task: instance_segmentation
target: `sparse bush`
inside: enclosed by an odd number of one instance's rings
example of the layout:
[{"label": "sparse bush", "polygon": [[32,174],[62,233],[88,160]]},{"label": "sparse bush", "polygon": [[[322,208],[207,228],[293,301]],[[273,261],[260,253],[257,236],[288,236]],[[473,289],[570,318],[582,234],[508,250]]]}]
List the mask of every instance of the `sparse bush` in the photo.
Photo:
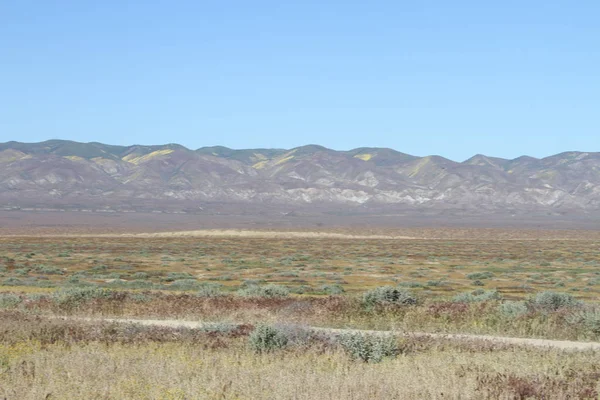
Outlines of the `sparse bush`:
[{"label": "sparse bush", "polygon": [[49,266],[41,265],[40,265],[33,267],[34,271],[40,274],[51,275],[63,275],[64,271],[58,268]]},{"label": "sparse bush", "polygon": [[174,281],[170,284],[170,288],[172,289],[179,290],[190,290],[196,288],[198,283],[195,279],[180,279]]},{"label": "sparse bush", "polygon": [[489,279],[495,276],[494,275],[492,272],[486,271],[484,272],[479,272],[467,274],[467,278],[473,280],[478,280]]},{"label": "sparse bush", "polygon": [[581,305],[581,302],[577,300],[571,295],[567,293],[554,292],[550,291],[545,291],[536,294],[530,297],[529,301],[532,306],[546,312],[556,311],[563,308],[572,308]]},{"label": "sparse bush", "polygon": [[14,308],[18,306],[18,305],[22,303],[22,301],[21,297],[15,294],[9,293],[2,293],[4,294],[0,294],[0,308]]},{"label": "sparse bush", "polygon": [[201,297],[215,297],[224,296],[225,294],[221,291],[222,285],[216,284],[205,283],[201,284],[197,292],[196,291],[196,296]]},{"label": "sparse bush", "polygon": [[360,334],[348,334],[339,337],[339,343],[346,353],[354,360],[359,360],[364,362],[377,363],[382,361],[386,358],[395,358],[400,352],[398,344],[395,338],[391,336],[380,336]]},{"label": "sparse bush", "polygon": [[107,270],[109,268],[105,265],[99,265],[92,267],[90,271],[93,272],[103,272]]},{"label": "sparse bush", "polygon": [[216,322],[218,323],[213,323],[205,325],[200,328],[203,332],[217,333],[228,334],[236,330],[239,327],[235,324],[223,322]]},{"label": "sparse bush", "polygon": [[289,291],[286,287],[278,285],[271,284],[264,286],[259,286],[255,285],[249,286],[238,291],[239,295],[247,297],[261,297],[274,298],[289,297]]},{"label": "sparse bush", "polygon": [[249,280],[244,280],[241,284],[242,287],[257,286],[265,283],[267,282],[263,279],[247,279]]},{"label": "sparse bush", "polygon": [[442,280],[429,280],[428,282],[427,280],[426,286],[434,287],[443,286],[445,282]]},{"label": "sparse bush", "polygon": [[151,289],[154,285],[152,282],[141,279],[136,279],[131,281],[127,282],[127,286],[128,288],[137,289]]},{"label": "sparse bush", "polygon": [[304,294],[308,291],[306,289],[307,287],[303,285],[304,286],[294,286],[289,289],[290,293],[295,294]]},{"label": "sparse bush", "polygon": [[23,285],[23,283],[20,279],[12,277],[9,277],[3,281],[3,285],[8,286],[19,286]]},{"label": "sparse bush", "polygon": [[84,303],[95,299],[108,298],[112,296],[114,292],[112,290],[93,287],[88,287],[86,288],[72,288],[59,290],[53,293],[51,297],[52,301],[60,307],[65,308],[69,308],[76,307]]},{"label": "sparse bush", "polygon": [[345,293],[344,289],[341,285],[333,284],[327,284],[320,287],[321,291],[329,295],[339,295]]},{"label": "sparse bush", "polygon": [[137,293],[133,292],[135,293],[129,293],[128,296],[131,300],[137,303],[144,303],[152,301],[152,297],[146,294],[142,293]]},{"label": "sparse bush", "polygon": [[407,282],[400,282],[396,285],[400,287],[416,288],[420,288],[424,286],[422,283],[418,282],[409,281]]},{"label": "sparse bush", "polygon": [[500,304],[498,308],[502,315],[511,318],[517,318],[521,316],[527,314],[528,310],[526,303],[521,301],[508,301]]},{"label": "sparse bush", "polygon": [[287,338],[287,345],[300,346],[310,346],[314,344],[314,339],[320,335],[314,333],[309,329],[304,326],[292,324],[277,324],[273,327],[276,329]]},{"label": "sparse bush", "polygon": [[397,288],[390,286],[385,286],[376,288],[367,292],[363,296],[363,304],[367,306],[386,305],[413,305],[417,303],[417,298],[409,290],[401,288]]},{"label": "sparse bush", "polygon": [[280,272],[278,275],[282,277],[299,277],[299,274],[297,272],[291,271],[283,271],[285,272]]},{"label": "sparse bush", "polygon": [[583,327],[585,331],[596,335],[600,334],[600,309],[593,307],[595,308],[586,308],[577,311],[567,316],[567,322],[574,325],[579,325]]},{"label": "sparse bush", "polygon": [[459,294],[455,296],[454,295],[453,302],[466,303],[480,302],[492,300],[497,300],[501,299],[501,295],[495,290],[485,290],[479,289],[472,292],[468,292]]},{"label": "sparse bush", "polygon": [[186,279],[194,279],[194,278],[191,274],[182,272],[171,272],[167,274],[167,275],[164,279],[164,281],[168,282],[172,282],[177,280]]},{"label": "sparse bush", "polygon": [[288,339],[282,331],[274,327],[266,325],[258,325],[250,335],[249,338],[249,342],[251,349],[257,353],[265,353],[284,348],[288,344]]}]

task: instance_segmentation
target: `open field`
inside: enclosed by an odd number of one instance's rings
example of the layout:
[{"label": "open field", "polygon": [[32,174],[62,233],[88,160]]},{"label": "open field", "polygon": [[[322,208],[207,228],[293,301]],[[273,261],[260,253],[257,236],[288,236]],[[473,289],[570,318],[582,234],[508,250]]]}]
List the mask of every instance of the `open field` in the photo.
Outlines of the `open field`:
[{"label": "open field", "polygon": [[496,238],[501,233],[505,236],[522,236],[563,238],[584,236],[600,239],[600,213],[553,215],[530,213],[515,215],[509,213],[477,215],[445,215],[409,212],[399,213],[362,214],[299,212],[290,214],[288,208],[263,214],[249,209],[246,213],[238,207],[227,211],[202,214],[152,213],[131,213],[54,211],[0,211],[0,235],[97,234],[122,234],[204,230],[209,229],[235,229],[252,230],[328,232],[334,231],[361,235],[374,234],[445,238],[469,237],[474,238],[474,233],[486,232]]},{"label": "open field", "polygon": [[397,399],[417,398],[430,399],[511,399],[541,398],[550,399],[582,398],[593,399],[598,397],[599,354],[595,352],[569,352],[521,347],[477,341],[456,341],[427,338],[404,338],[387,343],[395,349],[381,362],[364,362],[355,359],[351,348],[325,335],[308,335],[297,329],[288,331],[289,341],[285,347],[275,351],[257,353],[248,337],[250,328],[235,329],[222,326],[204,330],[134,326],[93,322],[49,320],[16,313],[1,312],[0,320],[0,396],[9,399],[69,398],[122,399]]},{"label": "open field", "polygon": [[331,291],[353,293],[384,285],[398,285],[409,288],[426,297],[451,296],[465,291],[477,289],[496,289],[507,298],[519,298],[536,291],[551,289],[570,292],[581,298],[594,299],[600,291],[600,240],[586,238],[583,232],[580,237],[534,239],[529,232],[514,232],[512,236],[500,231],[495,239],[489,231],[474,232],[471,238],[447,239],[422,239],[423,231],[415,231],[412,236],[377,236],[371,239],[339,233],[314,233],[262,232],[237,235],[225,232],[206,231],[205,236],[167,233],[147,235],[127,235],[48,237],[36,236],[0,237],[0,283],[6,288],[49,288],[87,284],[114,288],[158,290],[197,290],[200,285],[208,282],[220,285],[226,291],[253,284],[283,284],[296,294],[323,295]]},{"label": "open field", "polygon": [[[317,230],[276,228],[241,230],[236,225],[222,229],[154,230],[69,230],[69,226],[41,230],[35,226],[18,230],[3,229],[0,239],[0,399],[64,398],[207,399],[456,399],[599,398],[600,353],[594,350],[574,351],[517,346],[518,340],[492,342],[455,336],[422,336],[413,332],[483,335],[577,341],[600,341],[600,236],[598,231],[431,228],[341,227]],[[344,334],[330,329],[394,330],[402,335],[379,340],[372,334]],[[189,328],[179,327],[176,321],[137,326],[109,321],[113,318],[189,321]],[[252,338],[266,329],[267,335],[258,342]]]}]

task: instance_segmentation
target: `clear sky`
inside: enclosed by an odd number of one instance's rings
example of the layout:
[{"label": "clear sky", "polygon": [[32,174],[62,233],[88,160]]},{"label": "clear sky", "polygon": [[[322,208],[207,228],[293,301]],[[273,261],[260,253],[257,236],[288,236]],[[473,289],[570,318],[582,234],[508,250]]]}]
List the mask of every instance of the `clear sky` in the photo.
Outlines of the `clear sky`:
[{"label": "clear sky", "polygon": [[267,147],[287,148],[313,143],[341,150],[365,146],[382,146],[421,156],[435,154],[461,161],[477,153],[512,158],[524,154],[540,157],[568,150],[600,151],[600,1],[506,0],[339,1],[183,0],[0,0],[0,142],[11,140],[32,142],[54,138],[121,144],[160,144],[174,142],[193,148],[218,144],[236,148]]}]

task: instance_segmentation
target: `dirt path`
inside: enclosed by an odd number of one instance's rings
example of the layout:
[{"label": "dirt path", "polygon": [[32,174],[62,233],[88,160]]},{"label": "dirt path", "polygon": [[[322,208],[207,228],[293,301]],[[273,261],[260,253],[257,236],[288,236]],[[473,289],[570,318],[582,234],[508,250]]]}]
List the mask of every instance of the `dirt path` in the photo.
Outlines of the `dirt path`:
[{"label": "dirt path", "polygon": [[[362,334],[388,336],[391,335],[421,337],[430,337],[436,339],[465,340],[475,340],[488,341],[493,343],[556,349],[581,351],[590,350],[600,350],[600,342],[586,342],[566,341],[539,339],[507,337],[467,334],[446,334],[414,332],[382,331],[351,329],[343,329],[312,327],[305,327],[311,331],[333,335],[352,334]],[[217,323],[209,323],[197,321],[173,320],[127,319],[103,318],[55,317],[62,319],[71,319],[94,322],[128,323],[141,325],[174,328],[184,327],[193,329],[206,328],[217,325]]]}]

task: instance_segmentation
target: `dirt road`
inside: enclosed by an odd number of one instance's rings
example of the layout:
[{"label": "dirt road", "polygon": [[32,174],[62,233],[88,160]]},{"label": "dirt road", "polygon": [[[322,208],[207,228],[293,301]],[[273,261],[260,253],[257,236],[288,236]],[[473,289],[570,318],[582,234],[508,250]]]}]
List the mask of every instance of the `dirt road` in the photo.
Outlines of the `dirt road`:
[{"label": "dirt road", "polygon": [[[413,332],[385,331],[381,331],[350,329],[342,329],[315,327],[305,327],[306,329],[316,332],[333,335],[354,334],[380,335],[384,336],[393,335],[412,337],[429,337],[437,339],[464,340],[476,340],[487,341],[500,344],[509,344],[514,345],[566,350],[581,351],[600,350],[600,342],[584,342],[523,338],[493,336],[466,334],[448,334]],[[197,321],[173,320],[125,319],[99,318],[57,317],[64,319],[73,319],[85,321],[96,322],[127,323],[148,326],[153,326],[175,328],[183,327],[193,329],[208,328],[217,324]]]}]

